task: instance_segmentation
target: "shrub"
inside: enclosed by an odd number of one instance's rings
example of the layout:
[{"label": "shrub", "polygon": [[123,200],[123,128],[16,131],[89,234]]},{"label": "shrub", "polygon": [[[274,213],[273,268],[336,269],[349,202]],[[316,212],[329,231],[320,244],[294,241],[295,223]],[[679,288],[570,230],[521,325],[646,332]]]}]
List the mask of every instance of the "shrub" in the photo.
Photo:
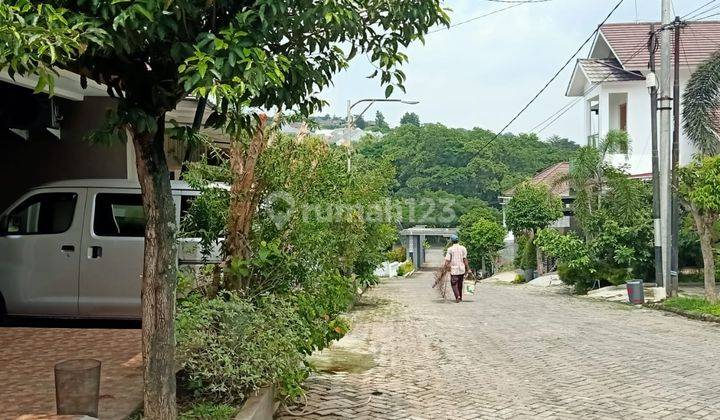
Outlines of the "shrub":
[{"label": "shrub", "polygon": [[404,262],[406,258],[406,248],[402,246],[401,247],[397,247],[392,249],[392,250],[387,252],[386,257],[387,261],[392,262]]},{"label": "shrub", "polygon": [[525,283],[526,279],[525,278],[522,274],[516,274],[516,275],[513,281],[513,284],[518,284]]},{"label": "shrub", "polygon": [[213,402],[234,403],[244,400],[248,394],[263,387],[277,382],[287,394],[297,393],[301,383],[307,376],[307,370],[303,364],[303,356],[297,349],[306,335],[305,327],[289,302],[271,298],[257,306],[235,293],[224,292],[217,297],[209,299],[194,293],[179,303],[177,321],[178,360],[182,363],[181,384],[191,393],[191,397]]},{"label": "shrub", "polygon": [[537,257],[536,250],[534,242],[528,238],[525,244],[525,248],[523,250],[523,255],[521,261],[521,269],[535,269],[537,266]]},{"label": "shrub", "polygon": [[586,269],[582,268],[573,268],[566,264],[559,264],[557,272],[561,281],[566,284],[574,287],[575,294],[586,294],[592,287],[594,280],[590,278]]},{"label": "shrub", "polygon": [[596,273],[596,277],[601,280],[616,286],[624,285],[632,277],[629,269],[621,267],[607,265],[605,266],[601,266]]},{"label": "shrub", "polygon": [[412,261],[408,260],[401,264],[398,269],[398,276],[403,276],[413,271],[414,267]]},{"label": "shrub", "polygon": [[522,268],[522,261],[524,257],[525,249],[529,240],[528,236],[523,234],[518,234],[515,236],[516,250],[515,256],[513,262],[514,267],[518,268]]},{"label": "shrub", "polygon": [[198,403],[181,411],[178,416],[178,420],[214,419],[212,420],[230,420],[234,418],[237,412],[237,408],[232,406],[221,404]]},{"label": "shrub", "polygon": [[347,278],[336,274],[319,276],[314,282],[285,295],[272,294],[252,300],[231,292],[224,292],[211,299],[196,292],[179,301],[177,320],[178,359],[182,367],[181,384],[190,394],[192,398],[210,402],[235,403],[244,400],[247,395],[260,388],[272,384],[278,384],[282,394],[291,397],[302,395],[301,385],[309,371],[304,362],[304,357],[316,350],[324,348],[347,333],[349,325],[339,314],[347,309],[354,296],[353,283]]}]

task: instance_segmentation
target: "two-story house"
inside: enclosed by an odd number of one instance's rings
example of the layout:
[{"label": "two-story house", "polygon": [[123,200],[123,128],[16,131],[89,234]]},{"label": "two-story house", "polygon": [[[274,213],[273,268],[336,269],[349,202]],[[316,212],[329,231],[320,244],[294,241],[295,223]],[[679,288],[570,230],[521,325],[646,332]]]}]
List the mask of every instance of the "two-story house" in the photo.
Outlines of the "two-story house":
[{"label": "two-story house", "polygon": [[[602,25],[587,58],[578,60],[565,95],[578,98],[584,105],[585,144],[593,146],[611,130],[626,130],[631,140],[631,150],[628,156],[612,156],[612,162],[617,165],[625,165],[632,176],[641,177],[649,175],[652,170],[651,123],[651,102],[646,77],[650,71],[649,36],[652,23],[620,23]],[[697,66],[710,57],[715,51],[720,50],[720,21],[689,22],[681,29],[680,72],[681,92]],[[680,153],[680,165],[687,164],[692,158],[694,150],[686,135],[681,132]],[[658,50],[655,64],[660,67],[660,52]],[[655,27],[660,28],[660,24],[656,22]]]}]

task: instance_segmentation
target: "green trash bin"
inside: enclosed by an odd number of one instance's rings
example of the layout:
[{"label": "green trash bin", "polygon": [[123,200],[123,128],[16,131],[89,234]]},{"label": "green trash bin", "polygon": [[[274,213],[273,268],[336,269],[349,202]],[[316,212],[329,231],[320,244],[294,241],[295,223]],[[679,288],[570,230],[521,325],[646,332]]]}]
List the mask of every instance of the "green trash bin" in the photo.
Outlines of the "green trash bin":
[{"label": "green trash bin", "polygon": [[629,302],[632,304],[645,304],[643,284],[643,280],[639,279],[635,279],[630,281],[626,282],[627,289]]}]

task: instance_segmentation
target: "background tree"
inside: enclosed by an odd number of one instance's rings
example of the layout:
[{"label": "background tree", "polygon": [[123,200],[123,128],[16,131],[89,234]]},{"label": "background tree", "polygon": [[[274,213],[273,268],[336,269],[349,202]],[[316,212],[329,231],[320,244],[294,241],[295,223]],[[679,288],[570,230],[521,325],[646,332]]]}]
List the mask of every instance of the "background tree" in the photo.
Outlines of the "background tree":
[{"label": "background tree", "polygon": [[506,230],[498,221],[483,218],[475,219],[472,223],[467,223],[469,218],[465,218],[466,224],[459,225],[459,235],[461,240],[468,250],[468,258],[472,267],[480,267],[485,275],[487,273],[486,264],[488,261],[491,265],[491,270],[494,270],[494,262],[499,251],[503,249],[504,245],[504,240],[507,234]]},{"label": "background tree", "polygon": [[[537,232],[541,229],[545,228],[555,221],[562,217],[563,213],[562,208],[562,201],[551,192],[547,186],[525,183],[518,186],[513,197],[509,202],[506,208],[506,223],[509,229],[517,234],[527,232],[530,236],[530,241],[534,241]],[[542,274],[544,270],[540,251],[537,247],[536,258],[537,272]]]},{"label": "background tree", "polygon": [[[250,3],[230,1],[190,1],[180,2],[149,0],[129,2],[108,0],[35,2],[20,0],[0,3],[0,67],[12,75],[39,75],[38,92],[54,86],[54,68],[68,69],[81,75],[81,85],[89,78],[108,86],[108,92],[118,100],[117,106],[96,138],[113,139],[130,134],[133,142],[146,219],[145,251],[143,275],[143,352],[145,367],[145,417],[153,419],[175,419],[175,377],[174,316],[176,272],[175,216],[165,152],[165,114],[189,93],[213,98],[219,107],[211,123],[222,126],[232,103],[257,108],[293,108],[308,116],[323,103],[312,94],[322,90],[356,53],[368,54],[376,61],[382,81],[396,80],[400,89],[405,76],[396,67],[408,58],[399,50],[437,24],[448,24],[448,18],[437,0],[404,1],[393,0],[370,5],[351,2],[266,1]],[[248,116],[245,124],[250,130],[252,119]],[[388,85],[386,95],[392,95],[393,87]]]},{"label": "background tree", "polygon": [[720,156],[704,157],[700,162],[695,162],[681,169],[679,179],[679,189],[685,205],[691,213],[695,222],[695,227],[698,233],[703,257],[705,297],[711,303],[717,302],[717,296],[715,282],[715,252],[714,245],[717,240],[717,232],[714,225],[720,220]]},{"label": "background tree", "polygon": [[409,125],[420,126],[420,119],[419,117],[416,113],[412,112],[406,112],[402,117],[400,121],[400,125]]},{"label": "background tree", "polygon": [[354,125],[358,128],[363,130],[367,127],[367,123],[363,117],[361,116],[357,116],[357,117],[355,120]]},{"label": "background tree", "polygon": [[375,117],[375,125],[378,130],[379,131],[383,133],[389,132],[390,128],[384,116],[381,111],[377,111]]},{"label": "background tree", "polygon": [[397,185],[393,188],[395,197],[419,199],[426,196],[426,191],[442,191],[457,197],[475,198],[495,206],[498,202],[498,197],[505,191],[542,170],[556,163],[569,160],[577,148],[557,147],[542,141],[534,135],[520,135],[504,134],[491,143],[486,145],[496,134],[483,128],[470,130],[451,128],[438,124],[425,124],[420,127],[405,125],[393,129],[381,138],[366,138],[358,144],[357,149],[359,153],[372,158],[389,160],[395,168]]}]

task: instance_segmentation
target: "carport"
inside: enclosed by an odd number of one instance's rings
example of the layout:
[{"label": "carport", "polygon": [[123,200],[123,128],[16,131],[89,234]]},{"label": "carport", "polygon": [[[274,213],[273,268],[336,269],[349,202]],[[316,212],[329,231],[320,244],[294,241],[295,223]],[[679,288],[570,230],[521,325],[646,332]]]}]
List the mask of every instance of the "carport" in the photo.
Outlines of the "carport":
[{"label": "carport", "polygon": [[[457,228],[435,228],[423,226],[416,226],[411,228],[405,229],[400,232],[401,241],[406,245],[406,258],[412,261],[414,266],[420,268],[427,263],[427,252],[423,245],[427,238],[431,237],[448,238],[457,233]],[[431,264],[438,264],[438,261],[432,261]]]}]

